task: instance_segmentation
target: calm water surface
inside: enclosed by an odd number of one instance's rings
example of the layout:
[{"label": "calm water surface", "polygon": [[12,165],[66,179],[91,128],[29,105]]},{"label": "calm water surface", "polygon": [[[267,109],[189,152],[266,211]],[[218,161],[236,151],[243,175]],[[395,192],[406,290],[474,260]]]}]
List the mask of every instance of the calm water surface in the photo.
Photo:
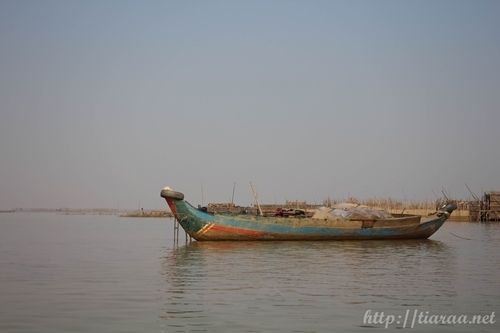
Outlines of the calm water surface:
[{"label": "calm water surface", "polygon": [[[183,236],[179,244],[173,243],[173,222],[168,219],[133,219],[110,216],[84,216],[24,213],[7,214],[3,212],[0,216],[0,332],[338,332],[371,332],[384,330],[381,326],[362,322],[365,311],[371,310],[404,317],[406,311],[427,311],[431,314],[500,314],[500,224],[480,224],[448,222],[430,240],[418,241],[271,242],[185,243]],[[496,325],[417,325],[410,331],[469,332],[500,332],[500,318],[495,318]],[[392,330],[403,327],[395,323],[390,326]]]}]

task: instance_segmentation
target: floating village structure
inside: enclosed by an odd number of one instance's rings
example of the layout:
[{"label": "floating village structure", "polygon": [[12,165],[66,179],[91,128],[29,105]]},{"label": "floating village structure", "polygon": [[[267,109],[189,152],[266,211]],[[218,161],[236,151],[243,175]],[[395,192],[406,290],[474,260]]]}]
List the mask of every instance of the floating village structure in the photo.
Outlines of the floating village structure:
[{"label": "floating village structure", "polygon": [[483,194],[482,198],[469,202],[469,211],[470,221],[478,221],[485,222],[496,221],[496,222],[500,221],[500,191],[490,191]]}]

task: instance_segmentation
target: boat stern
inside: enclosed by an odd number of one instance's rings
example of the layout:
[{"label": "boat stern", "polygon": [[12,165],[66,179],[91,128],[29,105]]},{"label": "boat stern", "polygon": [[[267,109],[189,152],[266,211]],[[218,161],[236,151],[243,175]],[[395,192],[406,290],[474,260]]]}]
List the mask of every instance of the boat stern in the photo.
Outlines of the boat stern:
[{"label": "boat stern", "polygon": [[457,205],[454,203],[447,203],[441,207],[437,213],[438,216],[440,217],[445,216],[447,220],[452,213],[452,212],[457,209]]}]

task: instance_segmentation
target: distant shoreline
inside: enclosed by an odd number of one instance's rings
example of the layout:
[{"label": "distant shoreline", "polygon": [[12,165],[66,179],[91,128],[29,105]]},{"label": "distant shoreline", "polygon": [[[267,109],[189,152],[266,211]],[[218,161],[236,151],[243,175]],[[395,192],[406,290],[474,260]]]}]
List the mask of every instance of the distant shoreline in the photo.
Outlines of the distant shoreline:
[{"label": "distant shoreline", "polygon": [[173,217],[173,215],[171,212],[164,210],[135,210],[137,211],[132,211],[124,213],[119,215],[121,217],[144,218],[156,218]]},{"label": "distant shoreline", "polygon": [[72,215],[116,215],[121,212],[124,212],[121,210],[106,208],[15,208],[17,209],[4,210],[0,210],[0,212],[7,213],[58,213]]},{"label": "distant shoreline", "polygon": [[53,213],[67,215],[113,215],[123,217],[173,217],[170,211],[164,210],[122,210],[106,208],[85,208],[81,209],[69,208],[60,208],[56,209],[48,208],[16,208],[18,209],[0,210],[0,213]]}]

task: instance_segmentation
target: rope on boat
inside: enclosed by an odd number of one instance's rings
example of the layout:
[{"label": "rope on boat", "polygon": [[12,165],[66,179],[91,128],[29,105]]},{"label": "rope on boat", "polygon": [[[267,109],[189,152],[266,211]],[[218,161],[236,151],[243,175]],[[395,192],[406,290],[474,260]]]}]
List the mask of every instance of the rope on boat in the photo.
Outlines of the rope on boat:
[{"label": "rope on boat", "polygon": [[458,238],[460,238],[466,240],[472,240],[472,238],[463,237],[456,234],[452,232],[449,232],[450,234]]}]

